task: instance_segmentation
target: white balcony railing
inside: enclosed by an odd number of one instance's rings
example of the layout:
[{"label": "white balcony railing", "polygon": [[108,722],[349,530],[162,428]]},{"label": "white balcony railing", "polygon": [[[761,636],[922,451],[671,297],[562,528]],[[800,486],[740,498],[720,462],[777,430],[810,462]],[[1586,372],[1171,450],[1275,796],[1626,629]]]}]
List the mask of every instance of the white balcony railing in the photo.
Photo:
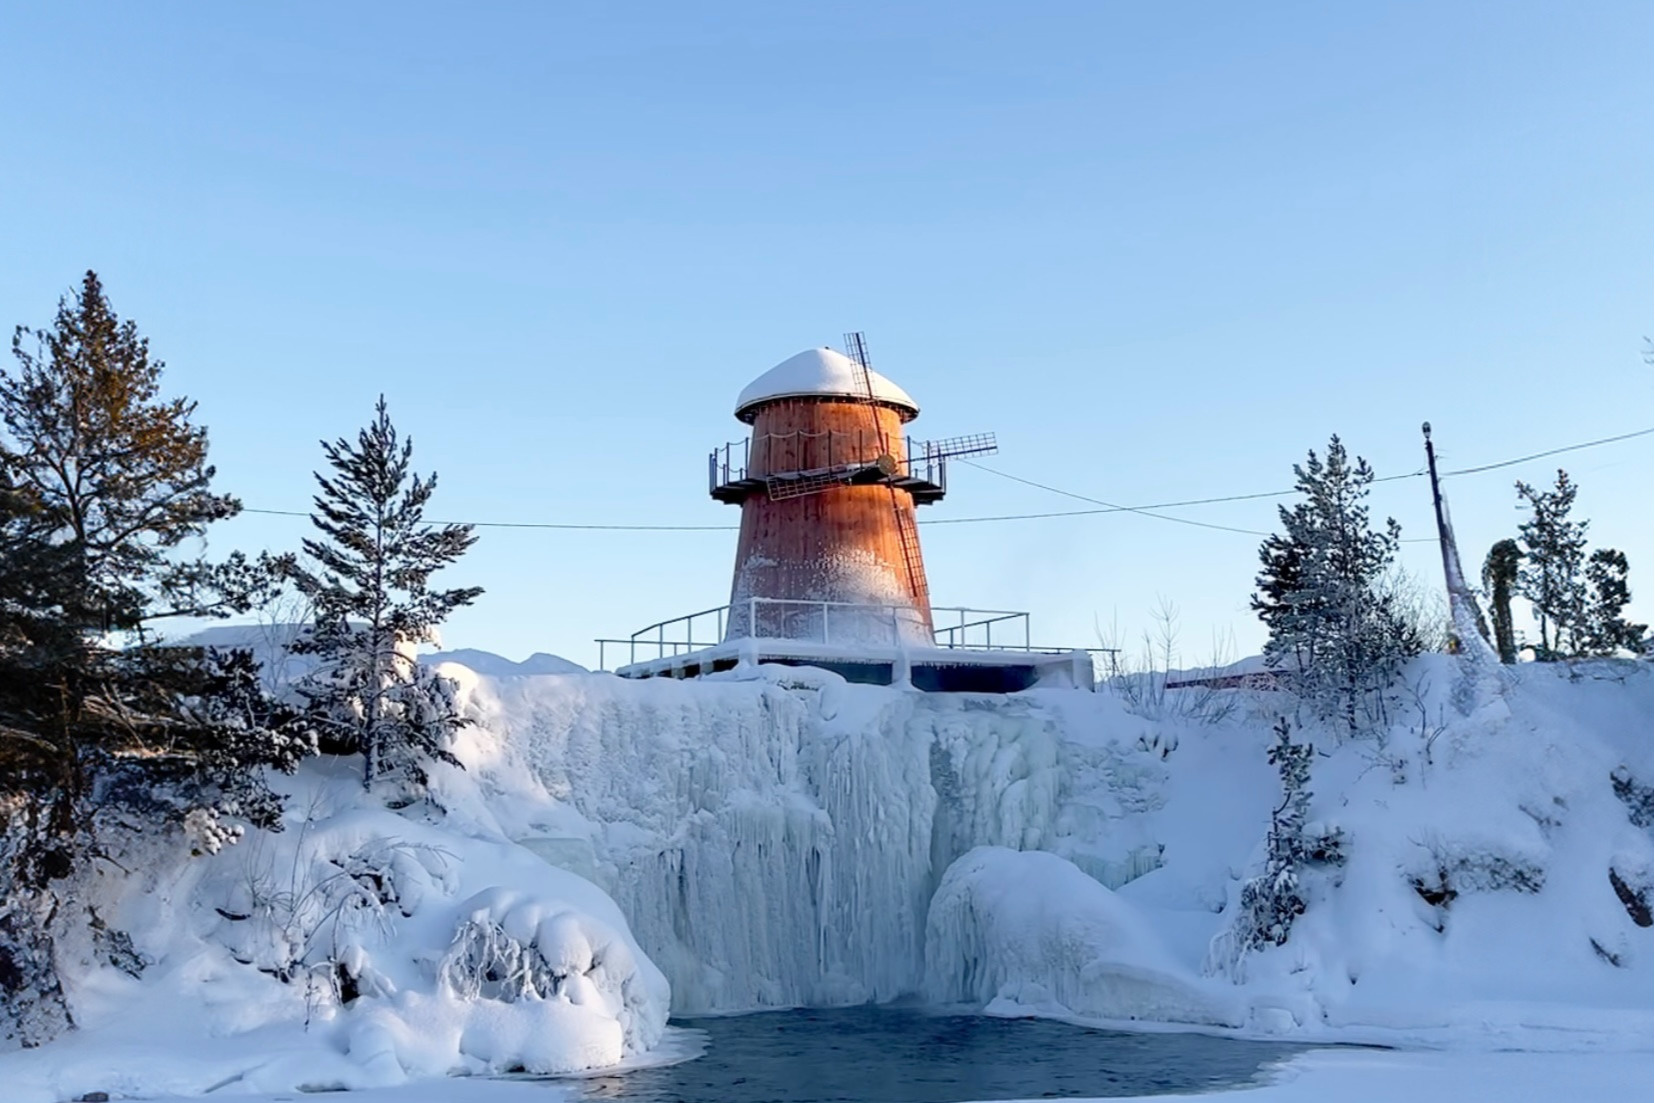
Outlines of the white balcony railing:
[{"label": "white balcony railing", "polygon": [[933,606],[929,640],[922,615],[910,605],[754,598],[738,604],[715,607],[647,626],[623,639],[599,639],[599,670],[610,670],[610,659],[624,656],[623,666],[680,656],[742,638],[785,640],[845,648],[866,647],[930,646],[945,649],[1060,653],[1079,649],[1032,645],[1028,612]]}]

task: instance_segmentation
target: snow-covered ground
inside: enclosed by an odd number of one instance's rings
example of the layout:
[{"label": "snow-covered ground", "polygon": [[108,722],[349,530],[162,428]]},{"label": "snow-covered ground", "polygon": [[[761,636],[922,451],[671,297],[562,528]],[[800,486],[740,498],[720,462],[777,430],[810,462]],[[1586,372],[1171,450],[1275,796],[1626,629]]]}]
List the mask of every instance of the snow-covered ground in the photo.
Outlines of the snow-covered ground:
[{"label": "snow-covered ground", "polygon": [[[418,807],[395,813],[361,803],[343,765],[317,764],[294,779],[288,829],[197,860],[161,861],[97,887],[103,915],[150,963],[138,979],[106,963],[89,939],[70,991],[82,1030],[38,1050],[0,1054],[0,1098],[54,1103],[94,1089],[129,1095],[393,1086],[456,1071],[581,1068],[649,1058],[668,1013],[859,1003],[907,994],[1105,1024],[1183,1024],[1245,1036],[1397,1044],[1410,1052],[1316,1052],[1293,1062],[1287,1079],[1247,1098],[1647,1099],[1652,1021],[1651,934],[1631,914],[1650,894],[1651,680],[1647,663],[1527,666],[1470,679],[1445,655],[1416,661],[1383,737],[1339,743],[1309,726],[1294,736],[1315,741],[1312,812],[1323,831],[1342,833],[1345,862],[1306,874],[1307,909],[1284,946],[1238,957],[1229,933],[1241,882],[1257,869],[1280,784],[1264,753],[1284,698],[1267,692],[1181,690],[1149,699],[1053,690],[1007,696],[931,695],[852,684],[815,671],[762,668],[695,682],[635,682],[463,653],[445,665],[478,720],[455,747],[467,770],[438,772],[439,812]],[[435,1088],[397,1087],[386,1100],[505,1098],[521,1085],[450,1080]],[[343,960],[348,978],[309,966]]]}]

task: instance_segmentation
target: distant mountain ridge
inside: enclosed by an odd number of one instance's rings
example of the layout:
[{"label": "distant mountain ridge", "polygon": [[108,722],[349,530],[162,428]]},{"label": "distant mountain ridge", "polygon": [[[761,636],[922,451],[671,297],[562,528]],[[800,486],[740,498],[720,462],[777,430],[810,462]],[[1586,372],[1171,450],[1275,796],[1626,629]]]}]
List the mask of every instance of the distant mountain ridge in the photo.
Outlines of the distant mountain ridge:
[{"label": "distant mountain ridge", "polygon": [[[304,632],[306,625],[295,623],[216,625],[170,641],[176,645],[221,648],[248,648],[269,669],[283,671],[287,677],[296,676],[314,664],[310,657],[289,655],[284,648]],[[486,677],[512,677],[588,673],[586,668],[562,657],[539,651],[520,662],[480,649],[462,648],[451,650],[441,650],[420,655],[420,660],[426,664],[455,663]]]}]

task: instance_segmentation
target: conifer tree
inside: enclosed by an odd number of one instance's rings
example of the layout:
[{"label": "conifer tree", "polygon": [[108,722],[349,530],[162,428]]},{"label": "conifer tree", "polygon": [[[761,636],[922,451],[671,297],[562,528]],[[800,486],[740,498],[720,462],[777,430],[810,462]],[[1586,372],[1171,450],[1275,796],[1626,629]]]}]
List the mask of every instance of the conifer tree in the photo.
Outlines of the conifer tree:
[{"label": "conifer tree", "polygon": [[208,850],[235,836],[239,821],[274,828],[277,806],[263,780],[265,767],[290,769],[306,746],[303,738],[271,728],[282,719],[240,693],[238,667],[196,651],[155,646],[144,630],[156,618],[244,611],[267,579],[266,567],[238,556],[217,565],[182,555],[182,545],[240,507],[234,499],[212,491],[205,430],[192,423],[193,403],[159,398],[161,368],[131,322],[117,319],[95,274],[88,271],[77,294],[61,301],[51,329],[15,332],[12,369],[0,371],[0,807],[7,817],[0,845],[0,1009],[25,1041],[40,1041],[69,1021],[52,973],[52,932],[76,907],[71,881],[95,858],[113,855],[133,832],[158,834],[177,829]]},{"label": "conifer tree", "polygon": [[1292,742],[1292,724],[1283,716],[1271,731],[1275,737],[1267,752],[1267,761],[1277,770],[1282,790],[1281,802],[1272,810],[1262,869],[1241,884],[1235,915],[1209,948],[1209,966],[1235,972],[1243,956],[1270,946],[1285,945],[1295,919],[1307,909],[1305,874],[1318,867],[1341,866],[1345,861],[1345,835],[1339,828],[1317,827],[1308,820],[1313,795],[1310,786],[1314,746]]},{"label": "conifer tree", "polygon": [[412,440],[400,440],[381,395],[373,422],[351,440],[322,443],[331,474],[315,474],[319,488],[312,520],[320,536],[303,541],[311,566],[293,566],[295,586],[312,602],[316,617],[310,634],[295,644],[295,650],[320,657],[321,666],[298,685],[326,748],[363,754],[363,787],[371,789],[380,777],[394,776],[416,794],[428,783],[427,764],[433,760],[459,765],[445,744],[465,722],[456,709],[452,683],[416,660],[413,652],[454,609],[473,603],[481,588],[431,589],[432,574],[458,560],[477,539],[469,525],[426,525],[422,514],[436,487],[436,475],[423,479],[411,473]]},{"label": "conifer tree", "polygon": [[1569,517],[1578,489],[1561,468],[1552,490],[1539,490],[1519,480],[1516,485],[1519,495],[1531,511],[1530,518],[1518,527],[1526,559],[1518,573],[1518,592],[1530,601],[1541,637],[1535,656],[1544,662],[1581,650],[1587,596],[1582,571],[1585,558],[1587,521],[1573,521]]},{"label": "conifer tree", "polygon": [[1400,540],[1398,523],[1388,518],[1382,531],[1372,529],[1366,497],[1374,472],[1359,456],[1353,465],[1337,434],[1330,439],[1325,461],[1311,450],[1305,463],[1294,467],[1301,502],[1278,510],[1283,532],[1268,537],[1260,547],[1261,567],[1252,606],[1271,632],[1264,655],[1277,676],[1325,717],[1342,721],[1348,733],[1356,730],[1382,706],[1376,694],[1391,682],[1405,660],[1421,650],[1417,634],[1400,614],[1382,582]]},{"label": "conifer tree", "polygon": [[1592,551],[1585,568],[1587,597],[1580,643],[1585,654],[1609,656],[1622,649],[1636,652],[1640,649],[1647,626],[1628,622],[1622,613],[1631,598],[1627,578],[1629,569],[1625,554],[1616,549],[1604,548]]},{"label": "conifer tree", "polygon": [[1506,539],[1493,544],[1486,558],[1482,571],[1483,584],[1489,595],[1496,647],[1502,664],[1514,664],[1517,660],[1517,649],[1512,616],[1511,603],[1522,559],[1522,552],[1516,540]]}]

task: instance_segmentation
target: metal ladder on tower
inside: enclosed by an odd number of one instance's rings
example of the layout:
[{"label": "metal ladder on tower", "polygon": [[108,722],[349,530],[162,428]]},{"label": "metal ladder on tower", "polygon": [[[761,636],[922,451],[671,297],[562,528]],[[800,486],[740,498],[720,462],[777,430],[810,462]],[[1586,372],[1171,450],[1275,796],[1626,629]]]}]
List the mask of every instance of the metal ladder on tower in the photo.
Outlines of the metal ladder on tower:
[{"label": "metal ladder on tower", "polygon": [[930,604],[928,587],[919,550],[916,519],[912,510],[903,510],[895,488],[891,486],[892,501],[899,541],[911,591],[921,612],[929,610]]},{"label": "metal ladder on tower", "polygon": [[[916,521],[912,510],[903,510],[899,489],[893,484],[887,483],[898,539],[910,591],[922,614],[930,609],[929,593],[919,549]],[[874,392],[866,343],[862,332],[852,332],[845,335],[846,352],[856,368],[861,386],[861,399],[868,407],[880,445],[879,465],[894,470],[896,466],[891,456],[888,437],[878,417],[878,403]]]}]

